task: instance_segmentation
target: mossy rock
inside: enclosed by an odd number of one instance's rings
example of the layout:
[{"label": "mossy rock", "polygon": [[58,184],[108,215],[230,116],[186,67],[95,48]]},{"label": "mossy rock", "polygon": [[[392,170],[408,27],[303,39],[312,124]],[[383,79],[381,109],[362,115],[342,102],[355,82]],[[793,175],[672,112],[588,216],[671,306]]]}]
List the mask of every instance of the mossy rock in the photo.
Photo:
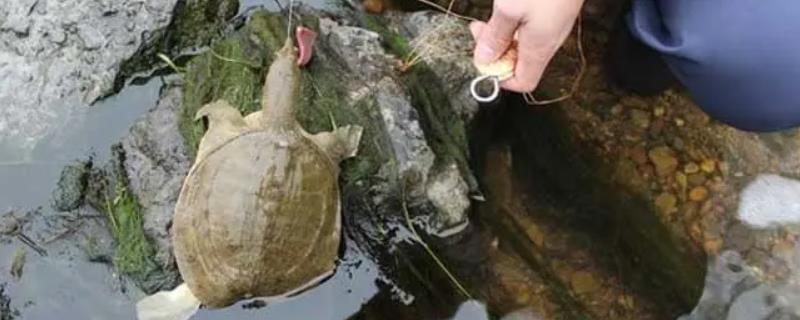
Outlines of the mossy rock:
[{"label": "mossy rock", "polygon": [[140,49],[134,56],[122,63],[120,73],[115,82],[115,89],[119,90],[124,86],[126,79],[137,73],[152,69],[156,65],[163,62],[159,60],[158,54],[163,54],[180,63],[185,62],[187,57],[182,55],[184,50],[206,46],[215,40],[221,38],[230,21],[236,14],[240,6],[240,0],[178,0],[175,6],[173,18],[168,27],[153,36],[157,39],[150,42],[151,44]]},{"label": "mossy rock", "polygon": [[[147,235],[144,229],[143,209],[137,199],[129,189],[128,178],[125,173],[125,152],[120,143],[111,147],[112,156],[110,162],[102,168],[94,168],[89,173],[86,199],[89,205],[104,214],[106,223],[114,242],[114,251],[108,262],[103,258],[98,260],[111,263],[117,271],[131,279],[141,290],[149,294],[157,291],[174,287],[180,278],[177,269],[171,264],[163,264],[156,259],[156,250],[152,240]],[[88,238],[86,245],[91,260],[96,259],[92,251],[94,238]]]}]

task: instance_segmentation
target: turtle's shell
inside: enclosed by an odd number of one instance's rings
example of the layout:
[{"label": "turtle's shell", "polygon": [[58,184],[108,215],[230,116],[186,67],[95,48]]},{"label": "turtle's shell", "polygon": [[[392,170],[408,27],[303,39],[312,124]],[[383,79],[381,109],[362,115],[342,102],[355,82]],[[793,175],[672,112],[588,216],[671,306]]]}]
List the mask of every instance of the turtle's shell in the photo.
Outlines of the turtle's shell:
[{"label": "turtle's shell", "polygon": [[335,268],[340,238],[339,195],[336,170],[332,161],[315,143],[301,134],[298,129],[249,131],[229,140],[197,160],[184,182],[176,208],[173,223],[173,242],[177,264],[185,282],[197,298],[208,307],[226,307],[246,297],[271,297],[287,295],[317,283]]}]

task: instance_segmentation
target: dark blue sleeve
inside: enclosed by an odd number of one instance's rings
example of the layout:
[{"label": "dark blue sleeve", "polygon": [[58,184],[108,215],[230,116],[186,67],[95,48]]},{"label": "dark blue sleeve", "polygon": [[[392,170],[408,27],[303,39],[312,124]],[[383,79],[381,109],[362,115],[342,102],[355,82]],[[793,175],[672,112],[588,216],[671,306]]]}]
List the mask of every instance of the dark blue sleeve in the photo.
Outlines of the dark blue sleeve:
[{"label": "dark blue sleeve", "polygon": [[634,36],[660,53],[677,78],[684,84],[697,104],[713,118],[741,129],[751,131],[774,131],[800,126],[800,17],[800,0],[786,0],[754,1],[748,0],[634,0],[631,11],[627,17],[629,27]]}]

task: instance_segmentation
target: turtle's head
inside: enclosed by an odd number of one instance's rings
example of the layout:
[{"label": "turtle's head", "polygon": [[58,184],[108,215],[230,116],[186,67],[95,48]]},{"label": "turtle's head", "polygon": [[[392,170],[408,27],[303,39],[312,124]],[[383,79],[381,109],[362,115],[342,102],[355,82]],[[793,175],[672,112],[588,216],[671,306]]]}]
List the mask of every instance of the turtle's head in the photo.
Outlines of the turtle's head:
[{"label": "turtle's head", "polygon": [[216,100],[201,107],[195,114],[195,121],[203,120],[206,128],[213,126],[216,124],[225,123],[238,124],[243,121],[241,114],[237,109],[232,106],[225,100]]}]

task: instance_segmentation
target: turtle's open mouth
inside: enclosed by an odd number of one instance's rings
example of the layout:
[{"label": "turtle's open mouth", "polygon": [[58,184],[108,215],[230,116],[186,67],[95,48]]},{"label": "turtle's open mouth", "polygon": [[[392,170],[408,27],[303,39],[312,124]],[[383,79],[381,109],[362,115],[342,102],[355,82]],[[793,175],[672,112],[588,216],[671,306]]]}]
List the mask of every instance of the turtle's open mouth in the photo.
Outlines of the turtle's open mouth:
[{"label": "turtle's open mouth", "polygon": [[296,30],[296,40],[298,45],[299,53],[297,62],[298,66],[305,66],[311,60],[313,52],[313,45],[316,38],[316,33],[310,29],[300,26]]}]

